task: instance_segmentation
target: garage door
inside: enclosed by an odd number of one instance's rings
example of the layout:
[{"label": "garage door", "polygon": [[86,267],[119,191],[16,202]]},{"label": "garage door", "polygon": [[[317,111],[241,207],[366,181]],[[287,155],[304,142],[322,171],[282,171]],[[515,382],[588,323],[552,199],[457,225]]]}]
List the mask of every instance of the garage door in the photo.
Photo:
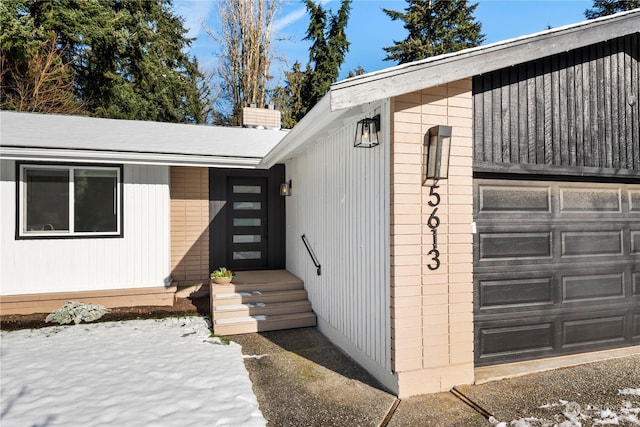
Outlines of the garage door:
[{"label": "garage door", "polygon": [[640,184],[608,184],[581,182],[522,181],[491,179],[475,179],[474,210],[476,233],[474,237],[474,286],[475,354],[477,366],[546,357],[640,344]]}]

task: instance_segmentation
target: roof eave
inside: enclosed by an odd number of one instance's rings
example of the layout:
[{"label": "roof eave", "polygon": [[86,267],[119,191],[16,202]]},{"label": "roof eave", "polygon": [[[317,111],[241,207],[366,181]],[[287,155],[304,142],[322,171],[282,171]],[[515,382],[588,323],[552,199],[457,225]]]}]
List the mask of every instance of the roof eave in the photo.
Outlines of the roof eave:
[{"label": "roof eave", "polygon": [[173,166],[207,167],[226,168],[236,168],[255,169],[260,168],[261,157],[253,157],[212,156],[204,155],[174,154],[139,152],[105,151],[39,148],[7,146],[0,146],[0,159],[26,161],[78,162],[104,164],[102,163],[110,163]]},{"label": "roof eave", "polygon": [[640,8],[635,10],[563,27],[488,45],[464,50],[386,69],[345,80],[332,85],[330,91],[330,110],[334,111],[404,94],[462,79],[563,52],[575,49],[640,31]]},{"label": "roof eave", "polygon": [[369,104],[356,106],[338,111],[332,111],[330,108],[330,94],[326,94],[300,121],[263,159],[259,167],[264,168],[269,168],[278,163],[294,157],[300,152],[306,149],[313,142],[339,128],[345,123],[355,120],[359,120],[367,110]]}]

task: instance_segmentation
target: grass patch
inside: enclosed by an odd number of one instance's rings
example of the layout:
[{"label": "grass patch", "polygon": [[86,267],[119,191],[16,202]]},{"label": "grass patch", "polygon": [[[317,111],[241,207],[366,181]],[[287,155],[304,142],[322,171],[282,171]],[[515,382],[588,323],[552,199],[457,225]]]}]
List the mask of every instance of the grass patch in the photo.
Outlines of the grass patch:
[{"label": "grass patch", "polygon": [[216,338],[224,345],[229,345],[231,341],[231,339],[225,336],[221,336],[214,333],[211,333],[209,337],[210,338]]}]

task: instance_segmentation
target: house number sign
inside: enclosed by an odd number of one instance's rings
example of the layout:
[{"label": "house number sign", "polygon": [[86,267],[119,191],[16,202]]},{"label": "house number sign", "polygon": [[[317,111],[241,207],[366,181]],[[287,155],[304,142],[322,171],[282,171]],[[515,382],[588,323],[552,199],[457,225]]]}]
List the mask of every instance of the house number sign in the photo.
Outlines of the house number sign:
[{"label": "house number sign", "polygon": [[441,264],[439,259],[440,253],[437,247],[437,229],[440,224],[440,219],[436,214],[438,210],[438,206],[440,203],[440,195],[435,190],[440,187],[434,183],[430,190],[430,196],[434,199],[428,201],[428,205],[433,208],[433,210],[427,222],[428,226],[431,230],[433,238],[433,248],[428,253],[428,255],[432,256],[431,261],[433,261],[426,266],[431,270],[437,270]]}]

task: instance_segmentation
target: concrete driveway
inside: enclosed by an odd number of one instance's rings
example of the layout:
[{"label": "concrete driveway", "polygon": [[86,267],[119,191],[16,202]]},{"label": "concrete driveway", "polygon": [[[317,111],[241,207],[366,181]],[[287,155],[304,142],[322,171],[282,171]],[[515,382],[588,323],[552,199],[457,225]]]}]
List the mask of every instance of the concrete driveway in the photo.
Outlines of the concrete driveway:
[{"label": "concrete driveway", "polygon": [[242,345],[245,361],[262,413],[271,426],[394,426],[446,426],[467,427],[496,425],[500,427],[555,426],[561,427],[611,425],[640,427],[640,354],[476,385],[459,386],[452,392],[416,396],[400,400],[388,392],[368,373],[331,343],[315,327],[233,336],[232,340]]}]

